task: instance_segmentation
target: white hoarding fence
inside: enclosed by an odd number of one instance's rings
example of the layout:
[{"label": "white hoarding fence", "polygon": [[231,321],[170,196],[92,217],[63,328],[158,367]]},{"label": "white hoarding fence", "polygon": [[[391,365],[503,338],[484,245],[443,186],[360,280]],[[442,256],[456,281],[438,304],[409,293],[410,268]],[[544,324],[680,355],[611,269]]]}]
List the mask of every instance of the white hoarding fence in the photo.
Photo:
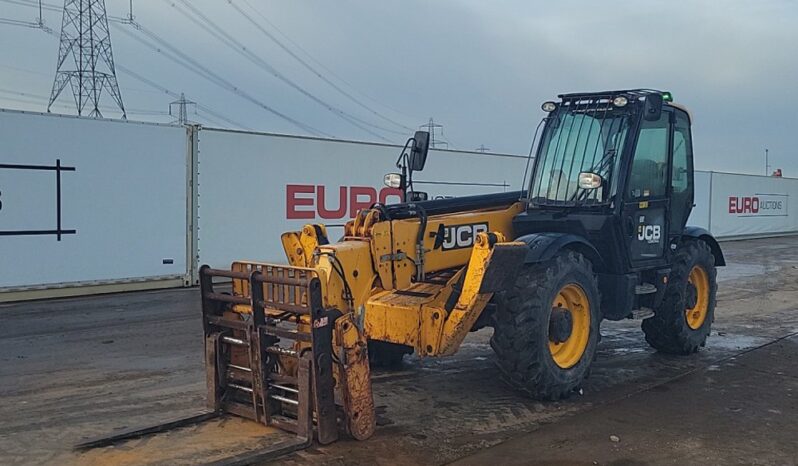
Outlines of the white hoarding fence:
[{"label": "white hoarding fence", "polygon": [[734,237],[794,233],[798,232],[798,179],[719,173],[711,173],[710,230],[718,237]]},{"label": "white hoarding fence", "polygon": [[0,291],[149,279],[186,278],[186,130],[181,127],[68,117],[0,110],[0,258]]},{"label": "white hoarding fence", "polygon": [[[393,203],[400,201],[400,191],[382,186],[383,174],[397,171],[395,166],[401,147],[397,146],[203,129],[199,134],[198,173],[198,246],[199,262],[221,267],[229,265],[231,260],[243,258],[258,260],[283,261],[285,257],[278,237],[285,231],[298,230],[306,223],[326,223],[332,241],[343,235],[343,225],[360,210],[376,202]],[[467,152],[430,150],[425,170],[415,175],[414,186],[434,198],[519,190],[527,157]]]},{"label": "white hoarding fence", "polygon": [[[146,283],[161,286],[193,283],[201,262],[224,268],[234,259],[284,261],[279,235],[309,223],[325,223],[332,241],[341,236],[344,224],[360,210],[376,202],[393,203],[400,200],[400,191],[382,186],[383,175],[396,170],[400,146],[289,136],[81,118],[0,110],[0,258],[0,301],[12,299],[16,291],[73,287],[80,285]],[[696,171],[695,205],[688,224],[708,228],[718,239],[798,233],[798,180]],[[414,187],[436,198],[519,190],[527,160],[525,156],[431,150],[424,171],[415,174]]]}]

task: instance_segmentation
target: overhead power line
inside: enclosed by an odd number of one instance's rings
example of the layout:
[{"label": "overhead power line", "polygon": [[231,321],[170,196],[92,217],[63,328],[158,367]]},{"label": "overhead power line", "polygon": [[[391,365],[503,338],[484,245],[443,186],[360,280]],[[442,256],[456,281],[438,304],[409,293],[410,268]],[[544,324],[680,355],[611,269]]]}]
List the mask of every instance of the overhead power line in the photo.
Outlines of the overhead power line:
[{"label": "overhead power line", "polygon": [[375,116],[408,131],[413,131],[413,129],[386,116],[375,110],[340,87],[325,76],[322,72],[318,70],[288,47],[242,9],[232,0],[228,0],[228,4],[257,29],[307,69],[330,86],[356,104]]},{"label": "overhead power line", "polygon": [[[16,91],[0,89],[0,93],[12,95],[18,95],[22,97],[13,97],[3,96],[1,100],[37,105],[46,105],[49,97]],[[134,108],[126,108],[127,112],[132,115],[136,115],[166,117],[171,115],[166,111],[151,110]],[[225,123],[200,111],[194,112],[202,120],[216,125],[220,127],[226,127]],[[68,109],[73,107],[63,104],[53,104],[53,107]],[[116,108],[109,106],[101,105],[100,108],[104,110],[113,110]]]},{"label": "overhead power line", "polygon": [[195,113],[202,120],[204,120],[212,124],[222,127],[226,126],[225,124],[214,118],[201,112],[198,110],[196,110]]},{"label": "overhead power line", "polygon": [[[329,134],[312,127],[276,110],[238,87],[229,81],[223,78],[173,46],[153,32],[136,22],[132,22],[126,18],[112,16],[108,15],[109,21],[120,24],[130,24],[161,46],[153,44],[123,28],[118,29],[140,43],[209,81],[245,99],[280,118],[309,133],[320,136],[333,137]],[[119,64],[115,64],[118,69],[149,85],[162,91],[166,89],[158,84]],[[243,125],[235,122],[217,113],[205,106],[197,105],[200,109],[241,129],[250,129]],[[38,7],[37,3],[26,0],[0,0],[9,3],[31,7]],[[42,8],[50,11],[61,12],[61,7],[42,2]],[[167,92],[174,97],[179,97],[179,93],[175,93]],[[50,35],[56,35],[50,31]]]},{"label": "overhead power line", "polygon": [[214,84],[244,99],[303,130],[312,134],[333,137],[333,136],[295,119],[273,108],[262,101],[241,89],[231,82],[220,76],[170,44],[170,43],[137,22],[133,22],[133,26],[160,46],[155,45],[124,28],[118,29],[130,37],[157,52],[164,55],[174,62],[186,68]]},{"label": "overhead power line", "polygon": [[[4,97],[4,99],[37,104],[45,104],[50,100],[47,96],[19,91],[8,89],[0,89],[0,93],[22,97],[22,99],[18,98],[14,98]],[[166,111],[160,111],[148,109],[134,108],[130,109],[125,109],[130,113],[140,115],[161,115],[166,116],[170,114]],[[101,105],[100,108],[104,110],[114,110],[117,108],[106,105]],[[54,104],[53,106],[61,108],[72,108],[71,106],[64,104]]]},{"label": "overhead power line", "polygon": [[[63,10],[63,7],[58,5],[37,0],[0,0],[7,3],[30,7],[34,8],[38,8],[40,12],[44,10],[55,12],[60,14]],[[114,21],[118,22],[127,20],[126,18],[112,15],[107,15],[107,17],[110,21]]]},{"label": "overhead power line", "polygon": [[4,19],[0,18],[0,23],[5,24],[15,25],[51,31],[51,29],[44,24],[42,13],[43,10],[55,11],[59,13],[64,10],[60,7],[53,5],[49,5],[39,0],[38,2],[31,0],[24,1],[22,0],[1,0],[7,3],[34,8],[38,9],[38,16],[34,22],[24,21],[13,19]]},{"label": "overhead power line", "polygon": [[[180,94],[170,90],[122,65],[117,63],[116,68],[120,71],[149,86],[157,90],[173,97],[179,97]],[[212,115],[217,119],[225,122],[233,128],[253,130],[247,126],[234,120],[230,119],[208,107],[204,105],[197,103],[197,107],[205,113]],[[7,68],[16,69],[37,74],[43,75],[45,74],[19,68],[6,66]],[[48,28],[42,30],[52,36],[57,36],[55,32]],[[3,1],[24,4],[17,0],[0,0]],[[16,99],[7,98],[5,99],[18,101],[21,99]],[[137,111],[131,113],[139,114],[143,114]],[[211,120],[206,114],[205,118]],[[42,5],[47,9],[46,4]],[[216,120],[215,124],[220,124]],[[223,123],[219,126],[225,126]],[[32,5],[24,5],[27,6],[34,6]],[[26,102],[29,103],[36,103],[34,102]],[[168,112],[162,112],[165,114]]]},{"label": "overhead power line", "polygon": [[[109,21],[122,24],[130,24],[154,42],[151,43],[121,28],[122,32],[146,46],[213,83],[239,96],[289,122],[309,133],[329,137],[333,136],[274,109],[203,65],[130,17],[120,17],[107,15]],[[364,120],[324,101],[283,75],[267,62],[253,53],[244,45],[228,34],[194,6],[183,0],[179,0],[196,16],[206,24],[200,26],[222,42],[232,47],[259,66],[301,93],[354,126],[383,141],[391,142],[378,133],[366,127],[395,134],[406,134]],[[322,74],[294,53],[272,34],[270,38],[318,76]],[[31,0],[0,0],[7,3],[39,8],[38,2]],[[41,9],[60,13],[61,8],[56,5],[41,2]],[[359,105],[380,116],[379,112],[358,101]],[[386,120],[403,128],[409,128],[385,116]],[[196,23],[199,21],[182,11],[180,12]],[[262,27],[258,29],[269,37],[270,33]],[[339,93],[349,94],[338,86]],[[175,4],[170,4],[180,11]],[[353,100],[358,99],[348,94]],[[322,75],[322,79],[330,80]],[[121,65],[116,66],[122,71]],[[336,86],[331,81],[329,85]],[[207,107],[204,112],[209,113]],[[238,5],[233,5],[239,10]],[[132,71],[128,69],[126,74]]]},{"label": "overhead power line", "polygon": [[[333,70],[328,67],[285,33],[255,6],[247,0],[240,0],[252,11],[263,20],[264,23],[268,25],[287,41],[304,54],[308,59],[327,72],[331,76],[335,77],[338,81],[344,84],[355,92],[359,94],[374,103],[394,112],[394,113],[410,119],[415,119],[415,117],[410,116],[378,100],[364,92],[358,90],[356,86],[339,75]],[[413,131],[412,128],[402,125],[406,130]]]},{"label": "overhead power line", "polygon": [[366,127],[367,126],[383,131],[404,134],[371,123],[355,116],[323,100],[296,83],[281,73],[264,59],[253,52],[242,43],[233,37],[189,2],[185,0],[179,0],[192,14],[188,13],[171,0],[164,0],[188,19],[253,63],[292,88],[299,92],[342,119],[375,137],[387,142],[391,142],[378,133]]},{"label": "overhead power line", "polygon": [[35,21],[29,21],[7,18],[0,18],[0,24],[12,25],[44,30],[48,32],[53,31],[45,25],[42,14],[43,6],[41,0],[36,4],[24,3],[18,0],[3,0],[9,3],[24,6],[38,8],[38,16]]},{"label": "overhead power line", "polygon": [[4,24],[11,25],[27,27],[32,28],[42,28],[46,27],[42,23],[26,21],[14,19],[6,18],[0,18],[0,24]]},{"label": "overhead power line", "polygon": [[[170,96],[175,98],[179,98],[180,94],[169,89],[157,83],[122,65],[117,64],[117,68],[122,72],[145,84]],[[227,117],[200,103],[196,103],[197,108],[203,112],[225,122],[235,128],[251,130],[249,127]]]}]

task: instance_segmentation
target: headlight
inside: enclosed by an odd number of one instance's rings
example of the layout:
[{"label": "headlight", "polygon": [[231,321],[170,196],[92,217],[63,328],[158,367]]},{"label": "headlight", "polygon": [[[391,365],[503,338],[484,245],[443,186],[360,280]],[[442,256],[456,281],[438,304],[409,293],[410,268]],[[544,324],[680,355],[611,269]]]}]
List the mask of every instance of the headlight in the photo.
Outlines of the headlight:
[{"label": "headlight", "polygon": [[618,96],[613,99],[613,105],[617,107],[623,107],[627,105],[628,104],[628,100],[626,97],[622,96]]},{"label": "headlight", "polygon": [[543,103],[541,107],[544,112],[550,113],[554,111],[557,107],[556,103],[549,101]]},{"label": "headlight", "polygon": [[578,186],[583,189],[594,189],[599,188],[602,184],[602,177],[597,174],[589,172],[580,172],[578,178]]},{"label": "headlight", "polygon": [[389,173],[384,176],[384,182],[385,186],[392,188],[397,188],[395,189],[401,188],[402,180],[402,176],[397,173]]}]

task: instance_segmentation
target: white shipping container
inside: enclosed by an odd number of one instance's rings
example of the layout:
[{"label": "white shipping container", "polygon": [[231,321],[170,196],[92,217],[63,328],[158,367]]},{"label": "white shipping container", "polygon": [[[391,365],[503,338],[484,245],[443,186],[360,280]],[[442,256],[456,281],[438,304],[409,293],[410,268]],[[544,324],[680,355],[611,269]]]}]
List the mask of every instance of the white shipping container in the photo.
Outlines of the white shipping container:
[{"label": "white shipping container", "polygon": [[[61,286],[79,283],[99,284],[133,280],[181,278],[186,277],[186,130],[181,127],[107,120],[102,120],[0,110],[0,259],[0,290]],[[62,234],[58,234],[59,203]],[[67,170],[55,170],[58,160]]]},{"label": "white shipping container", "polygon": [[[299,230],[306,223],[326,223],[331,241],[342,235],[343,225],[361,209],[375,202],[396,203],[400,198],[397,190],[383,186],[383,174],[397,171],[395,164],[401,150],[399,146],[255,133],[202,129],[199,134],[198,169],[198,262],[226,268],[235,259],[285,261],[279,237],[284,231]],[[416,174],[416,190],[428,192],[431,198],[519,190],[527,157],[471,152],[430,150],[425,170]]]},{"label": "white shipping container", "polygon": [[[0,110],[0,295],[0,301],[20,298],[17,290],[66,289],[87,285],[154,287],[194,283],[201,262],[224,268],[234,259],[284,261],[280,233],[301,228],[305,223],[327,223],[332,241],[342,234],[342,225],[359,210],[377,201],[391,203],[399,200],[398,191],[382,185],[383,174],[393,171],[401,147],[392,145],[83,118]],[[718,239],[798,233],[798,180],[696,171],[695,205],[688,224],[709,228]],[[431,198],[520,190],[528,158],[518,155],[431,150],[424,171],[416,174],[415,189],[428,192]],[[105,287],[98,291],[126,289]]]}]

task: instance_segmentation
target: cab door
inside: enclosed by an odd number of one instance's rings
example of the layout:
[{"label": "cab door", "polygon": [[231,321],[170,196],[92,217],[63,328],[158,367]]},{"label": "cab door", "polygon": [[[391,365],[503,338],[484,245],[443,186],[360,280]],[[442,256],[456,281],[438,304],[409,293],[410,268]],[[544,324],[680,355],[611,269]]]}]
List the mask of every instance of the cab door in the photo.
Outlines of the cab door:
[{"label": "cab door", "polygon": [[630,166],[627,181],[623,195],[623,230],[626,237],[630,266],[636,268],[660,265],[664,262],[665,249],[669,237],[670,156],[672,144],[672,126],[673,112],[666,106],[662,111],[659,120],[653,121],[642,120]]},{"label": "cab door", "polygon": [[671,240],[676,244],[683,233],[694,204],[694,174],[693,155],[689,115],[681,109],[674,109],[674,117],[672,122],[671,155],[671,180],[670,223],[669,227]]}]

